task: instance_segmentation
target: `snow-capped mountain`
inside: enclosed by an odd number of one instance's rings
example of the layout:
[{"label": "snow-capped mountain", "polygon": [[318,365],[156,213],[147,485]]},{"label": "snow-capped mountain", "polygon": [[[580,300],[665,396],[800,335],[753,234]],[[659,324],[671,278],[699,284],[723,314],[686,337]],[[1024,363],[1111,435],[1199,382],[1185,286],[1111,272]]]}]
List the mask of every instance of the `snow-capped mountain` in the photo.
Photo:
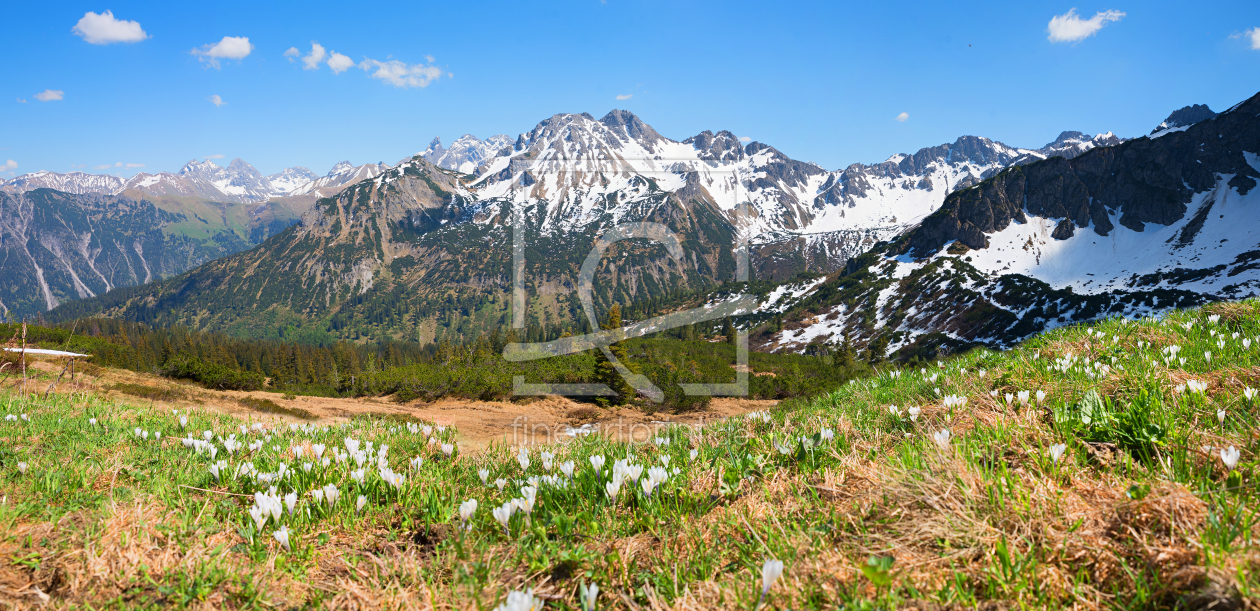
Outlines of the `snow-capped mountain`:
[{"label": "snow-capped mountain", "polygon": [[224,168],[209,160],[192,160],[177,172],[140,173],[128,179],[107,175],[98,175],[79,172],[59,173],[43,171],[22,175],[0,184],[0,190],[11,192],[24,192],[40,188],[50,188],[69,193],[80,194],[92,193],[114,195],[129,192],[140,195],[195,197],[213,201],[250,204],[263,202],[273,198],[312,194],[326,196],[359,180],[376,176],[385,168],[384,164],[371,164],[355,167],[346,162],[339,163],[327,176],[321,177],[304,167],[292,167],[265,177],[250,164],[238,158]]},{"label": "snow-capped mountain", "polygon": [[1223,299],[1260,296],[1260,94],[1224,112],[1204,119],[1173,116],[1153,135],[1086,152],[1072,160],[1052,159],[1009,169],[976,187],[950,195],[939,210],[894,240],[882,243],[849,263],[831,282],[821,284],[808,312],[800,312],[779,331],[764,334],[755,342],[763,349],[801,351],[816,343],[839,342],[846,334],[861,345],[882,335],[894,349],[929,352],[975,345],[1003,346],[1048,328],[1109,315],[1136,316]]},{"label": "snow-capped mountain", "polygon": [[340,161],[325,176],[316,178],[288,192],[287,196],[316,195],[322,197],[329,196],[348,186],[363,180],[376,177],[389,168],[385,163],[380,163],[355,166],[348,161]]},{"label": "snow-capped mountain", "polygon": [[306,184],[319,179],[318,175],[304,167],[296,167],[288,168],[279,173],[273,174],[266,177],[272,191],[276,197],[282,197],[287,195]]},{"label": "snow-capped mountain", "polygon": [[[707,131],[681,141],[667,139],[630,112],[615,110],[599,120],[588,114],[559,114],[545,120],[477,168],[478,179],[469,185],[476,199],[545,203],[544,227],[561,233],[582,225],[617,201],[616,207],[634,206],[637,195],[652,191],[639,186],[650,180],[653,188],[686,198],[698,197],[719,207],[750,241],[767,252],[787,250],[804,253],[804,266],[831,271],[878,240],[889,238],[931,213],[955,190],[971,186],[1009,166],[1056,156],[1073,157],[1093,148],[1122,141],[1109,132],[1091,138],[1079,132],[1063,132],[1057,140],[1037,149],[1016,148],[983,137],[963,136],[954,142],[898,155],[876,164],[856,164],[834,171],[794,159],[759,141],[743,145],[733,133]],[[790,276],[800,270],[781,269]],[[436,140],[430,151],[440,150]]]},{"label": "snow-capped mountain", "polygon": [[426,150],[418,154],[428,161],[440,167],[469,174],[488,159],[494,157],[502,150],[513,145],[512,137],[504,135],[494,135],[483,141],[467,133],[458,139],[448,148],[444,148],[439,138],[434,138]]},{"label": "snow-capped mountain", "polygon": [[78,195],[92,193],[112,194],[119,191],[125,180],[117,176],[89,174],[81,172],[59,173],[40,171],[22,175],[10,180],[0,183],[0,190],[11,192],[24,192],[41,188],[49,188]]}]

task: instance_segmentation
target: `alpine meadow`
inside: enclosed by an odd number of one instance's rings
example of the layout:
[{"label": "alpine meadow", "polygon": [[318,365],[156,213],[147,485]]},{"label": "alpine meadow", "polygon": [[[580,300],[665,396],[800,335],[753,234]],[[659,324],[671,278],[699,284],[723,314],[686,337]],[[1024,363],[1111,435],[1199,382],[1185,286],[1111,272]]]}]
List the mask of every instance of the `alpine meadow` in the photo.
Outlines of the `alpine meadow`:
[{"label": "alpine meadow", "polygon": [[692,2],[618,0],[355,7],[309,3],[245,5],[14,6],[0,28],[10,90],[0,140],[0,609],[464,609],[481,611],[848,610],[1260,610],[1260,91],[1260,7],[1241,2],[1191,8],[1164,1],[1132,6]]}]

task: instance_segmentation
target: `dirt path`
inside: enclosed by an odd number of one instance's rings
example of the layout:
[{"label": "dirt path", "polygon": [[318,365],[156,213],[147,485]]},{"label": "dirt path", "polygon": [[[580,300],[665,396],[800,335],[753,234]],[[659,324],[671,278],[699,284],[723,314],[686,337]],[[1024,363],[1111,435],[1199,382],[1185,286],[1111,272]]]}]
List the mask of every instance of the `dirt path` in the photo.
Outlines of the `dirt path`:
[{"label": "dirt path", "polygon": [[[363,415],[403,419],[412,418],[458,428],[461,446],[470,451],[479,451],[492,443],[529,444],[560,441],[584,434],[601,433],[620,439],[644,440],[655,436],[658,430],[670,424],[698,424],[773,407],[778,401],[735,398],[714,398],[706,410],[680,414],[648,413],[632,407],[605,409],[559,396],[538,397],[517,402],[445,399],[429,403],[419,401],[401,404],[384,397],[334,398],[300,396],[289,398],[274,392],[213,391],[194,385],[125,370],[86,365],[73,383],[64,379],[53,393],[94,392],[116,397],[125,402],[140,403],[150,400],[154,405],[179,409],[202,408],[230,414],[244,419],[261,420],[304,421],[299,416],[261,412],[249,405],[249,400],[270,402],[293,414],[307,414],[306,421],[339,422]],[[32,385],[32,389],[42,393],[62,368],[62,362],[40,359],[31,363],[30,369],[43,373],[46,378]],[[125,392],[111,389],[119,385],[143,386],[165,396],[147,399],[135,395],[135,389]]]}]

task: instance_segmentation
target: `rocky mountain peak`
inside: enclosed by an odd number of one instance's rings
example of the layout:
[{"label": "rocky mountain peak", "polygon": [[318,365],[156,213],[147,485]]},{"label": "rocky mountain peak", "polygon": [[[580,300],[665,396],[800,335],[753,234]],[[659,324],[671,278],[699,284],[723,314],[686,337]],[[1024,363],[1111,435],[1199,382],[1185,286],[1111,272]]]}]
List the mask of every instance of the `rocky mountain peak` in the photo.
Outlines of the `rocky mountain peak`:
[{"label": "rocky mountain peak", "polygon": [[187,176],[211,180],[213,176],[223,169],[210,159],[200,160],[195,158],[185,164],[177,174],[180,176]]},{"label": "rocky mountain peak", "polygon": [[1168,129],[1181,128],[1185,128],[1197,123],[1215,118],[1218,115],[1206,105],[1198,104],[1184,107],[1173,112],[1158,126],[1152,130],[1151,135]]}]

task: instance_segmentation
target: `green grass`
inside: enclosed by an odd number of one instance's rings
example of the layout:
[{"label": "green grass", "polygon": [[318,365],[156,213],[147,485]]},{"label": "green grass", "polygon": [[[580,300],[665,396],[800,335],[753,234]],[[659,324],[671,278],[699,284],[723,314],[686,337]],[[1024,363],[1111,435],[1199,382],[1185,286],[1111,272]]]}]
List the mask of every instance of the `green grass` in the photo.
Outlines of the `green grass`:
[{"label": "green grass", "polygon": [[[1257,604],[1258,568],[1255,476],[1259,409],[1243,390],[1260,386],[1260,302],[1249,301],[1172,314],[1162,320],[1110,321],[1053,331],[1007,353],[977,350],[919,370],[886,371],[774,409],[697,428],[661,428],[658,440],[628,445],[596,436],[530,450],[528,470],[516,461],[516,448],[493,446],[481,454],[443,453],[442,443],[458,443],[458,431],[375,417],[334,425],[236,419],[201,409],[181,415],[90,395],[0,399],[0,411],[30,417],[0,422],[0,582],[34,584],[58,606],[366,607],[405,608],[437,605],[490,609],[512,592],[532,589],[553,609],[578,609],[580,583],[599,584],[598,608],[754,608],[761,597],[761,569],[768,559],[782,560],[786,571],[764,596],[764,609],[1001,608],[1058,609],[1068,607],[1114,609],[1198,608],[1235,599]],[[591,467],[594,454],[648,467],[669,461],[670,477],[649,495],[628,480],[613,501],[604,490],[610,476]],[[289,550],[279,544],[272,519],[259,530],[247,510],[271,486],[300,494],[295,512],[279,520],[291,533]],[[375,445],[358,482],[352,460],[304,470],[314,443],[345,453],[347,437]],[[505,528],[491,510],[522,496],[526,478],[545,476],[564,483],[540,482],[532,514],[515,513]],[[179,438],[212,430],[217,454],[186,448]],[[383,445],[386,466],[406,477],[399,487],[386,482],[374,460]],[[342,498],[333,507],[314,501],[312,489],[336,485]],[[480,502],[465,530],[457,507],[468,498]],[[271,483],[238,472],[277,473],[282,463],[291,474]],[[1232,470],[1223,465],[1220,449],[1233,446],[1242,457]],[[16,604],[37,605],[38,595],[5,592]],[[221,439],[233,434],[247,446],[230,454]],[[577,466],[571,479],[558,466],[569,459]],[[556,452],[551,471],[544,467],[542,451]],[[1173,361],[1161,351],[1181,346]],[[1056,462],[1051,449],[1066,446]]]}]

